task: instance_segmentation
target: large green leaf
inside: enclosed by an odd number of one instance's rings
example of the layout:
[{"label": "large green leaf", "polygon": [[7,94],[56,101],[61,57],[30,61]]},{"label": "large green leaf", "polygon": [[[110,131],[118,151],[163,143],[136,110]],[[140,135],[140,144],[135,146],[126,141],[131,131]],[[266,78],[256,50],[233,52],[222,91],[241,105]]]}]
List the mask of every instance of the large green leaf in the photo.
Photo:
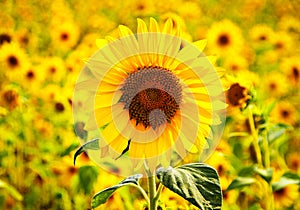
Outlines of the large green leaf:
[{"label": "large green leaf", "polygon": [[118,188],[128,185],[133,185],[131,184],[138,185],[138,181],[142,176],[142,174],[137,174],[128,177],[122,181],[117,185],[107,188],[101,191],[94,195],[93,199],[91,204],[92,208],[95,208],[102,204],[104,204],[108,199]]},{"label": "large green leaf", "polygon": [[193,163],[180,166],[176,168],[170,167],[166,169],[162,167],[157,170],[157,176],[161,183],[172,191],[176,193],[202,210],[210,210],[221,209],[222,201],[222,193],[221,189],[218,175],[215,169],[205,164],[201,163]]},{"label": "large green leaf", "polygon": [[91,140],[82,145],[75,153],[74,156],[74,164],[75,166],[76,159],[78,156],[88,149],[94,150],[98,150],[99,148],[99,139],[97,138],[92,140]]}]

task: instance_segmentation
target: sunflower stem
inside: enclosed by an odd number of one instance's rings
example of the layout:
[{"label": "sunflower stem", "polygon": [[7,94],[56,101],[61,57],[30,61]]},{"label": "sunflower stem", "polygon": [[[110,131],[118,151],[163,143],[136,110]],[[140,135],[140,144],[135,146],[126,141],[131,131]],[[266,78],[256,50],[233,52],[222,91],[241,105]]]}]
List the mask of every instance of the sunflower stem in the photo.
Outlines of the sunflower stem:
[{"label": "sunflower stem", "polygon": [[250,128],[251,134],[252,136],[254,141],[253,142],[254,149],[256,154],[257,162],[259,166],[262,166],[262,158],[261,151],[259,146],[258,141],[259,140],[257,131],[255,127],[254,119],[251,107],[249,107],[248,112],[248,117]]},{"label": "sunflower stem", "polygon": [[156,210],[157,208],[157,203],[156,192],[156,188],[155,175],[151,174],[150,177],[148,174],[148,182],[149,198],[148,209],[151,210]]}]

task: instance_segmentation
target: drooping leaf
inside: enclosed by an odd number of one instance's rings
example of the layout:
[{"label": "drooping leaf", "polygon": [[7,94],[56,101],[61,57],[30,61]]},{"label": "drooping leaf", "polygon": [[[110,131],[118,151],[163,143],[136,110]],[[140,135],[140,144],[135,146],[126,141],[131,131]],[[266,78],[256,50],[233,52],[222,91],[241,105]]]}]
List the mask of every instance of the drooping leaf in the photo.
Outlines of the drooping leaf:
[{"label": "drooping leaf", "polygon": [[263,179],[269,183],[271,181],[273,174],[273,169],[271,168],[265,169],[261,169],[257,168],[256,167],[255,172],[260,175]]},{"label": "drooping leaf", "polygon": [[99,141],[98,143],[99,139],[97,138],[92,140],[91,140],[82,145],[75,153],[74,156],[74,164],[75,166],[76,159],[78,156],[88,149],[94,150],[98,150],[99,148]]},{"label": "drooping leaf", "polygon": [[239,171],[238,176],[243,177],[248,177],[254,175],[257,168],[257,165],[250,165],[252,166],[247,166],[243,168]]},{"label": "drooping leaf", "polygon": [[158,169],[156,173],[158,178],[163,185],[168,188],[172,191],[176,193],[202,210],[210,210],[221,209],[222,201],[222,193],[221,189],[218,175],[215,169],[205,164],[201,163],[193,163],[180,166],[176,168],[169,167],[168,169],[162,167]]},{"label": "drooping leaf", "polygon": [[255,183],[256,180],[254,178],[248,177],[236,177],[238,178],[234,179],[228,187],[227,190],[228,191],[233,189],[242,188],[246,186],[248,186],[254,183]]},{"label": "drooping leaf", "polygon": [[91,205],[93,209],[94,208],[95,208],[102,204],[104,204],[108,199],[115,191],[121,187],[128,185],[135,184],[133,185],[138,185],[138,182],[139,180],[142,176],[142,174],[137,174],[128,177],[122,181],[118,184],[114,186],[107,188],[99,192],[93,196]]}]

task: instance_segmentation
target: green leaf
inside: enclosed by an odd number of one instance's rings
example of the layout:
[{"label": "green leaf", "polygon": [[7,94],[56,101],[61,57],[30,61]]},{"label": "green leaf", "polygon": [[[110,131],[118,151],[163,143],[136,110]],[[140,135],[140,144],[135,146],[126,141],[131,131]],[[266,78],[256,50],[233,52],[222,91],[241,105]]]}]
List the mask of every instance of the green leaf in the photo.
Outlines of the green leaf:
[{"label": "green leaf", "polygon": [[85,194],[89,194],[92,190],[93,188],[93,184],[96,182],[99,171],[97,167],[95,166],[83,166],[81,167],[80,167],[77,173],[79,178],[78,189],[83,191]]},{"label": "green leaf", "polygon": [[93,196],[91,205],[93,209],[94,208],[95,208],[102,204],[104,204],[108,199],[118,188],[128,185],[133,185],[131,184],[138,185],[138,181],[142,176],[142,174],[137,174],[128,177],[122,181],[117,185],[107,188],[99,192]]},{"label": "green leaf", "polygon": [[254,183],[255,183],[256,180],[254,178],[248,177],[236,177],[238,178],[234,179],[228,187],[227,190],[228,191],[233,189],[242,188],[246,186],[248,186]]},{"label": "green leaf", "polygon": [[91,140],[82,145],[75,153],[74,156],[74,164],[75,166],[76,159],[78,156],[88,149],[94,150],[98,150],[99,148],[99,142],[98,144],[99,139],[97,138],[92,140]]},{"label": "green leaf", "polygon": [[238,176],[243,177],[250,177],[254,175],[257,168],[257,165],[250,165],[252,166],[248,166],[243,168],[239,171]]},{"label": "green leaf", "polygon": [[12,186],[1,180],[0,181],[0,188],[4,188],[12,197],[19,201],[22,201],[23,200],[23,196]]},{"label": "green leaf", "polygon": [[79,146],[78,143],[74,143],[72,144],[59,155],[62,157],[68,155]]},{"label": "green leaf", "polygon": [[273,175],[273,169],[271,168],[265,169],[261,169],[257,168],[256,167],[255,172],[260,175],[263,179],[269,183],[270,183],[271,180]]},{"label": "green leaf", "polygon": [[[267,138],[269,143],[272,143],[273,142],[284,134],[286,130],[290,129],[292,128],[288,125],[280,123],[279,123],[275,125],[274,125],[268,129]],[[262,138],[261,136],[259,140],[263,139]]]},{"label": "green leaf", "polygon": [[221,189],[218,175],[215,169],[205,164],[201,163],[193,163],[180,166],[176,168],[170,167],[166,169],[162,167],[158,169],[156,173],[158,178],[163,185],[168,188],[172,191],[176,193],[202,210],[206,210],[221,209],[222,201],[222,193]]},{"label": "green leaf", "polygon": [[273,191],[277,191],[282,189],[288,185],[293,184],[298,184],[298,185],[300,184],[300,180],[299,179],[295,179],[283,176],[282,176],[278,182],[276,182],[272,183],[272,187]]}]

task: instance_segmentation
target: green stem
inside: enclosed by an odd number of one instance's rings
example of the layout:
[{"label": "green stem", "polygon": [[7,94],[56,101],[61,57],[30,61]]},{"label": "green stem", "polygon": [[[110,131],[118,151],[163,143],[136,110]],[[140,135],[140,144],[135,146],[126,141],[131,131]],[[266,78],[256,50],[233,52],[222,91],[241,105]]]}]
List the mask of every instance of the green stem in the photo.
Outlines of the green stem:
[{"label": "green stem", "polygon": [[148,206],[149,210],[156,210],[157,208],[156,190],[156,187],[155,176],[153,175],[149,176],[148,177],[148,181],[149,197],[149,201]]},{"label": "green stem", "polygon": [[142,194],[147,203],[151,202],[150,201],[148,196],[144,189],[139,185],[133,184],[129,184],[129,185],[134,187],[138,189],[139,189],[139,190]]},{"label": "green stem", "polygon": [[248,112],[248,117],[251,133],[253,137],[254,141],[253,142],[254,149],[256,154],[257,160],[259,166],[262,166],[262,158],[260,148],[258,142],[258,134],[256,130],[254,121],[253,114],[251,108],[252,107],[249,107]]}]

